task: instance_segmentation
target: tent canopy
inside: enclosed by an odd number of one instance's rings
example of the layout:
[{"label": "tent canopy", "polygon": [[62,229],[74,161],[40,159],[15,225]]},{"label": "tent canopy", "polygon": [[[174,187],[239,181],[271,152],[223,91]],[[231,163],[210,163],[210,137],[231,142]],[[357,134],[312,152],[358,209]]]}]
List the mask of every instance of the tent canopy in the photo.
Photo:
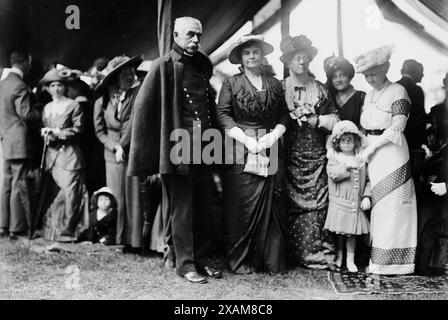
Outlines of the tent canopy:
[{"label": "tent canopy", "polygon": [[[144,54],[145,59],[151,60],[159,56],[158,41],[158,3],[170,4],[173,18],[181,16],[193,16],[203,22],[204,32],[201,42],[202,50],[209,54],[215,50],[258,12],[270,0],[195,0],[189,1],[175,0],[0,0],[0,67],[9,66],[8,52],[16,48],[24,48],[30,50],[37,65],[47,66],[52,63],[57,62],[73,68],[86,70],[96,58],[102,56],[111,57],[123,54],[130,56]],[[444,39],[435,37],[403,12],[393,1],[375,0],[385,18],[404,25],[416,34],[442,51],[447,52],[448,46]],[[427,12],[437,16],[444,24],[448,19],[448,9],[445,0],[409,0],[425,8]],[[66,21],[70,14],[65,12],[69,5],[76,5],[80,11],[80,29],[70,30],[66,28]],[[293,7],[302,2],[297,0],[280,0],[283,7]],[[166,27],[172,24],[172,19],[162,20]],[[273,18],[281,19],[277,13]]]},{"label": "tent canopy", "polygon": [[[98,56],[111,57],[122,54],[133,55],[144,54],[145,58],[151,60],[158,57],[157,20],[158,0],[0,0],[0,66],[9,66],[8,55],[13,48],[26,48],[45,66],[57,62],[79,69],[87,69]],[[211,0],[177,1],[173,0],[172,5],[172,17],[191,16],[199,19],[203,23],[204,33],[201,43],[203,51],[210,53],[235,32],[265,4],[268,0],[244,0]],[[80,16],[80,29],[66,29],[66,19],[71,15],[65,12],[69,5],[79,6]]]},{"label": "tent canopy", "polygon": [[[414,33],[414,34],[443,52],[448,54],[448,44],[445,39],[440,39],[429,31],[417,21],[408,15],[404,9],[403,9],[393,1],[387,0],[375,0],[383,14],[384,18],[390,21],[400,23]],[[448,22],[448,6],[445,0],[413,0],[408,2],[408,4],[414,4],[415,9],[419,12],[423,12],[430,11],[435,17],[440,18],[443,22]]]}]

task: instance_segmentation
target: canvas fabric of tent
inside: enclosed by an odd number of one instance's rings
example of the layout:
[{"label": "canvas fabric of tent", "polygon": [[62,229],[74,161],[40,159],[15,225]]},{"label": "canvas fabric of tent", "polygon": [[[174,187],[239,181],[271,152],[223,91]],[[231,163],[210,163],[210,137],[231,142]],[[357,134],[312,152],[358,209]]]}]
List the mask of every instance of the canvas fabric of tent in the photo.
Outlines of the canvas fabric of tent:
[{"label": "canvas fabric of tent", "polygon": [[[152,60],[159,56],[157,28],[158,20],[158,0],[77,0],[80,14],[80,29],[66,29],[66,19],[70,16],[66,12],[66,8],[74,3],[69,0],[0,0],[0,66],[9,66],[8,57],[10,49],[22,47],[27,49],[45,66],[56,61],[69,66],[84,70],[90,66],[96,57],[103,56],[111,57],[123,54],[131,56],[143,53],[148,60]],[[193,16],[202,22],[204,31],[201,43],[203,52],[210,53],[235,32],[265,4],[268,0],[208,0],[180,1],[172,1],[172,20],[166,23],[172,23],[177,16]],[[159,0],[164,2],[169,0]]]}]

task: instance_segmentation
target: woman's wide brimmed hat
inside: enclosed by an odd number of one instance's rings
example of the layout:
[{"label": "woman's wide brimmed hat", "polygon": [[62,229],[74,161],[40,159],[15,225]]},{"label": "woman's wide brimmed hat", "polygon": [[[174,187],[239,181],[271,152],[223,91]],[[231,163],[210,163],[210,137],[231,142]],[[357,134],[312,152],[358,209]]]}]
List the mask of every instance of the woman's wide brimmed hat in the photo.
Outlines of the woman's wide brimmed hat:
[{"label": "woman's wide brimmed hat", "polygon": [[60,71],[61,75],[67,79],[68,81],[76,79],[79,79],[83,74],[83,72],[79,70],[73,69],[65,68],[61,70]]},{"label": "woman's wide brimmed hat", "polygon": [[341,57],[331,56],[333,57],[329,57],[324,60],[324,70],[328,79],[332,79],[334,74],[337,70],[341,70],[351,79],[353,78],[355,73],[354,66],[346,59],[342,57]]},{"label": "woman's wide brimmed hat", "polygon": [[308,56],[310,61],[314,59],[317,54],[318,50],[312,46],[312,43],[310,39],[304,35],[300,35],[298,36],[292,37],[288,35],[287,37],[283,38],[280,44],[280,48],[283,54],[280,59],[284,64],[288,64],[293,56],[300,51],[305,51]]},{"label": "woman's wide brimmed hat", "polygon": [[138,78],[144,78],[149,71],[152,64],[152,61],[150,60],[143,60],[141,64],[140,64],[136,70],[136,75],[137,73]]},{"label": "woman's wide brimmed hat", "polygon": [[39,82],[43,85],[47,85],[53,82],[60,82],[65,83],[68,79],[67,70],[69,69],[59,69],[53,68],[47,72]]},{"label": "woman's wide brimmed hat", "polygon": [[96,59],[91,67],[88,72],[90,73],[93,72],[99,72],[103,70],[107,65],[110,60],[108,58],[104,57],[100,57]]},{"label": "woman's wide brimmed hat", "polygon": [[83,90],[88,90],[89,88],[88,84],[84,81],[83,82],[82,77],[86,75],[81,71],[76,69],[72,69],[66,68],[60,71],[60,72],[62,76],[66,78],[67,85],[74,85],[72,84],[79,85],[82,89]]},{"label": "woman's wide brimmed hat", "polygon": [[393,47],[390,45],[385,45],[378,48],[369,51],[354,58],[355,67],[356,73],[361,73],[372,68],[383,64],[389,61],[393,50]]},{"label": "woman's wide brimmed hat", "polygon": [[264,41],[263,35],[244,35],[234,44],[232,46],[229,55],[229,61],[233,64],[241,64],[241,49],[247,44],[253,42],[260,46],[263,56],[265,56],[273,52],[274,49],[272,45]]},{"label": "woman's wide brimmed hat", "polygon": [[107,65],[101,72],[104,76],[104,77],[94,90],[96,90],[104,86],[108,85],[111,80],[124,68],[129,66],[135,69],[140,65],[143,60],[142,56],[135,56],[131,58],[127,56],[123,55],[122,56],[118,56],[109,61]]}]

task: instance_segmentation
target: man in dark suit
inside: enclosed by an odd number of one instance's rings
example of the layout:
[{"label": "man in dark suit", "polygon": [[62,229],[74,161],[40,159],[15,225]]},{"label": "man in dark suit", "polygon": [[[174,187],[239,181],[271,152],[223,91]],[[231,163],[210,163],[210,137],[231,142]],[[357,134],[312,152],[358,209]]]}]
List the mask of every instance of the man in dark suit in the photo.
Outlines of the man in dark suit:
[{"label": "man in dark suit", "polygon": [[0,137],[2,146],[3,160],[3,167],[1,195],[0,232],[1,237],[9,234],[11,239],[15,239],[18,234],[26,233],[29,224],[30,210],[30,201],[26,182],[24,178],[29,168],[29,164],[31,156],[31,145],[29,139],[29,123],[39,118],[38,113],[32,110],[30,106],[30,96],[29,89],[22,78],[30,72],[31,56],[24,52],[15,51],[11,53],[10,58],[11,68],[10,72],[6,78],[0,82]]},{"label": "man in dark suit", "polygon": [[210,59],[198,50],[202,29],[201,23],[192,17],[176,18],[174,29],[174,45],[169,53],[153,61],[150,69],[135,100],[131,144],[129,158],[128,175],[147,176],[160,173],[165,194],[163,206],[168,206],[168,230],[165,236],[169,248],[167,258],[173,253],[178,274],[193,283],[204,283],[208,281],[199,273],[216,278],[222,274],[211,267],[208,262],[211,247],[210,220],[213,183],[210,167],[201,161],[192,165],[192,161],[179,163],[171,158],[171,152],[176,143],[170,139],[170,135],[178,129],[187,132],[191,142],[196,139],[194,132],[201,132],[213,126],[212,121],[215,106],[212,87],[209,82],[213,69]]},{"label": "man in dark suit", "polygon": [[423,66],[417,60],[410,59],[404,61],[401,72],[402,78],[397,83],[401,84],[406,90],[411,101],[411,107],[409,116],[404,133],[409,147],[410,155],[410,159],[412,167],[412,173],[415,184],[418,199],[421,194],[421,182],[420,175],[425,154],[422,145],[427,145],[426,126],[429,122],[429,119],[425,111],[424,104],[425,99],[423,89],[417,85],[421,80],[423,76]]},{"label": "man in dark suit", "polygon": [[447,143],[448,139],[448,119],[447,115],[448,107],[448,73],[444,76],[442,89],[443,88],[445,92],[445,99],[440,103],[434,106],[430,109],[429,116],[431,123],[431,128],[427,131],[431,132],[429,134],[430,145],[429,146],[431,150],[436,152],[440,150]]}]

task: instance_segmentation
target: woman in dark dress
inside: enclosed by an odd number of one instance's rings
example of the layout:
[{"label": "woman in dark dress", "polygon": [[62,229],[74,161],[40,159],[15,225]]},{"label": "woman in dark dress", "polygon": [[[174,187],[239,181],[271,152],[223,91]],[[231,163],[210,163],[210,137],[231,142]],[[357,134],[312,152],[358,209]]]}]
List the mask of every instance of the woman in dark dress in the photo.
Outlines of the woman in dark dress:
[{"label": "woman in dark dress", "polygon": [[94,107],[94,125],[97,138],[103,143],[106,172],[106,183],[112,190],[118,202],[118,208],[116,238],[117,244],[126,245],[125,250],[135,251],[143,246],[143,216],[139,182],[138,177],[126,177],[127,161],[127,155],[129,151],[133,104],[141,84],[137,79],[135,71],[142,61],[141,57],[118,56],[111,60],[103,71],[107,75],[97,86],[96,91],[103,94],[96,101]]},{"label": "woman in dark dress", "polygon": [[332,97],[338,109],[338,115],[341,120],[349,120],[356,124],[360,129],[360,117],[365,96],[365,92],[355,90],[350,83],[355,73],[353,65],[346,59],[342,57],[333,57],[335,56],[325,59],[324,68],[327,78],[327,86]]},{"label": "woman in dark dress", "polygon": [[291,76],[285,79],[285,92],[286,102],[293,122],[287,136],[288,150],[286,186],[289,203],[289,237],[288,241],[291,264],[311,268],[323,269],[334,267],[334,243],[333,238],[329,231],[324,229],[328,205],[328,177],[326,171],[326,137],[331,131],[338,120],[336,108],[329,96],[327,90],[323,84],[309,77],[308,66],[317,53],[317,49],[313,47],[311,42],[305,35],[293,37],[288,36],[281,41],[281,49],[283,54],[279,59],[289,68]]},{"label": "woman in dark dress", "polygon": [[[228,136],[236,140],[235,148],[226,148],[226,152],[236,154],[235,161],[224,170],[223,183],[224,222],[227,239],[227,255],[231,270],[237,273],[247,273],[262,271],[277,273],[286,270],[286,229],[287,217],[284,184],[284,163],[279,139],[285,131],[288,120],[288,116],[281,84],[269,71],[268,66],[262,65],[263,57],[273,51],[273,46],[263,41],[262,36],[243,36],[230,52],[229,59],[232,64],[242,64],[241,73],[228,78],[224,82],[220,94],[217,109],[218,122]],[[264,159],[269,155],[269,173],[259,167],[250,169],[250,162],[257,157]]]}]

